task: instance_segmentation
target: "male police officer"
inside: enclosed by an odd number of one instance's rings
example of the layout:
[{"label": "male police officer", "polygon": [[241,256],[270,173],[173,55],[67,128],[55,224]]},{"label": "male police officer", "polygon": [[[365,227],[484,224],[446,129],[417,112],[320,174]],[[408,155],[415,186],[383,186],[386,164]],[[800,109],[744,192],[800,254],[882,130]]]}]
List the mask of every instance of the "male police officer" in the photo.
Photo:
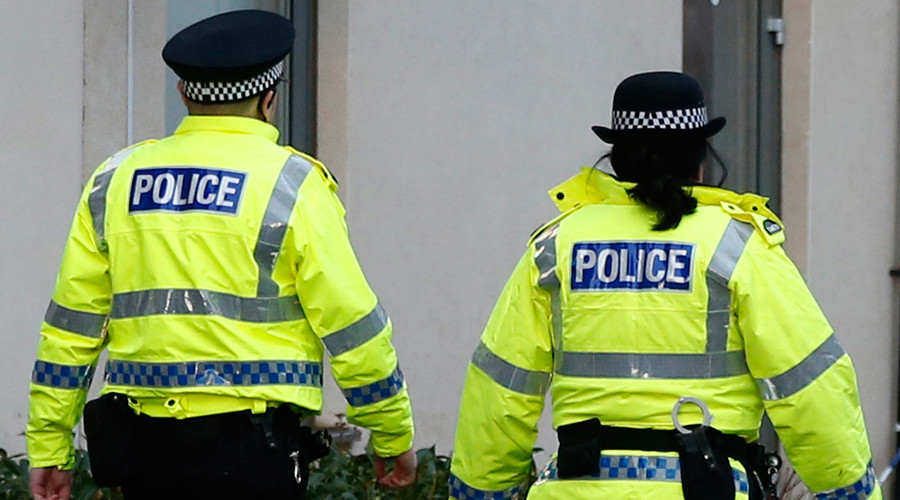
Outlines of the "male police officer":
[{"label": "male police officer", "polygon": [[305,489],[307,460],[316,456],[316,442],[298,419],[322,409],[322,356],[327,349],[334,375],[349,402],[348,421],[370,428],[376,455],[396,458],[393,472],[386,475],[384,458],[375,462],[379,482],[395,488],[414,481],[413,423],[407,390],[391,343],[392,325],[364,278],[350,245],[335,180],[315,158],[276,144],[278,130],[269,123],[273,116],[276,87],[295,35],[291,22],[263,11],[236,11],[208,18],[176,34],[163,49],[163,59],[180,76],[179,88],[190,113],[172,136],[131,146],[105,161],[89,180],[77,209],[51,304],[46,314],[31,388],[31,411],[27,434],[35,498],[69,498],[74,460],[72,429],[81,413],[97,359],[104,346],[110,349],[102,397],[85,407],[85,425],[95,477],[101,484],[122,485],[127,498],[299,498]]}]

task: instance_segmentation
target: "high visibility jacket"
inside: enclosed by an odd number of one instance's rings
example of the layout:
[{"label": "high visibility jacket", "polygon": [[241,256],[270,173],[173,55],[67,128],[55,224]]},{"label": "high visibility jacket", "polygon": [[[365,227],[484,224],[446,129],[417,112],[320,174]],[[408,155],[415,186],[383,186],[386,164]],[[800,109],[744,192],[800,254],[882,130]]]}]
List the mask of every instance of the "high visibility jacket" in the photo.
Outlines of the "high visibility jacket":
[{"label": "high visibility jacket", "polygon": [[[630,199],[625,189],[632,186],[590,168],[550,192],[565,212],[536,233],[497,302],[469,366],[462,397],[451,470],[451,498],[516,498],[532,463],[532,449],[547,389],[551,390],[554,427],[596,418],[606,425],[636,428],[673,429],[671,410],[680,396],[694,396],[707,403],[717,429],[755,441],[764,410],[768,414],[799,475],[820,498],[881,498],[859,401],[854,369],[803,280],[780,246],[785,238],[780,221],[766,207],[764,198],[705,187],[692,188],[700,206],[673,230],[651,231],[656,213]],[[558,480],[554,460],[540,473],[527,498],[682,498],[678,454],[609,449],[601,455],[599,477]],[[737,497],[747,498],[747,474],[736,461],[732,461]],[[700,409],[685,404],[680,413],[681,425],[702,423]]]},{"label": "high visibility jacket", "polygon": [[333,374],[348,401],[347,420],[371,429],[375,453],[391,457],[412,448],[413,423],[407,390],[391,340],[391,323],[366,281],[349,242],[342,204],[336,194],[337,184],[323,165],[313,158],[276,144],[278,129],[257,119],[229,116],[189,116],[169,138],[137,144],[114,155],[95,171],[81,197],[63,256],[55,291],[45,318],[31,385],[31,412],[26,436],[32,466],[73,465],[72,429],[79,418],[101,349],[108,348],[103,391],[125,393],[139,402],[164,402],[175,418],[248,409],[263,411],[268,404],[291,403],[313,413],[322,410],[322,356],[327,349]]}]

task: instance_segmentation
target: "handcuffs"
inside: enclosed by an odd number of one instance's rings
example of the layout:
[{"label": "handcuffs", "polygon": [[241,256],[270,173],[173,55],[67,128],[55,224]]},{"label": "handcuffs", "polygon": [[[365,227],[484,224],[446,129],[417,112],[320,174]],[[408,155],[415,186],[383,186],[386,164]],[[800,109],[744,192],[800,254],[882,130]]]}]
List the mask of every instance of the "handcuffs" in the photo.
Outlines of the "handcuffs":
[{"label": "handcuffs", "polygon": [[[691,396],[682,396],[674,404],[671,413],[671,418],[675,428],[682,436],[681,440],[691,441],[701,452],[708,465],[714,468],[714,460],[712,456],[712,449],[702,430],[711,426],[714,418],[707,404],[699,398]],[[762,486],[767,499],[777,499],[776,483],[779,476],[779,470],[782,464],[781,458],[775,453],[764,453],[761,458],[762,470],[745,472],[756,475]],[[694,404],[701,410],[703,417],[702,424],[692,430],[682,425],[679,419],[680,410],[686,404]],[[758,477],[759,473],[763,473],[763,477]]]},{"label": "handcuffs", "polygon": [[679,420],[679,414],[681,407],[685,404],[690,403],[699,407],[703,415],[703,421],[702,426],[709,427],[714,419],[714,418],[705,402],[697,397],[689,396],[681,396],[673,406],[671,414],[672,421],[676,429],[683,434],[690,434],[691,431],[682,425]]}]

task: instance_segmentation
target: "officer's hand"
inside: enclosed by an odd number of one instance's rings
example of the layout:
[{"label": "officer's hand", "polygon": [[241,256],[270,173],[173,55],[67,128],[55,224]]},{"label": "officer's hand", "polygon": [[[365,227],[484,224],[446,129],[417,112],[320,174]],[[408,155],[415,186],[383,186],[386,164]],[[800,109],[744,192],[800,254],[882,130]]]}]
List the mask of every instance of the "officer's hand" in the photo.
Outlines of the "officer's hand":
[{"label": "officer's hand", "polygon": [[393,471],[389,474],[386,474],[386,463],[387,459],[375,456],[375,470],[377,481],[380,484],[392,488],[398,488],[407,486],[413,483],[416,478],[417,458],[414,450],[410,450],[398,456],[393,457],[394,465]]},{"label": "officer's hand", "polygon": [[73,472],[70,470],[59,470],[56,466],[50,467],[32,468],[30,472],[30,486],[35,500],[69,500],[71,494],[73,479]]}]

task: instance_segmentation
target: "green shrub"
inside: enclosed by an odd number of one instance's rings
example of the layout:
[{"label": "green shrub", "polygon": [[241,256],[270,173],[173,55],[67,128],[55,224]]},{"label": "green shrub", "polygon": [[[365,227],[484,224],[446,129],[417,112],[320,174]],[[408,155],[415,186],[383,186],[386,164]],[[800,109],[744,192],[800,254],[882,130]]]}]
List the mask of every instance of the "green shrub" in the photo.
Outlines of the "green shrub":
[{"label": "green shrub", "polygon": [[19,455],[10,457],[5,450],[0,449],[0,499],[5,500],[23,500],[31,498],[28,487],[28,468],[27,461]]},{"label": "green shrub", "polygon": [[[29,489],[28,463],[26,458],[22,455],[9,456],[5,450],[0,449],[0,500],[31,500],[31,495]],[[73,480],[72,500],[122,500],[122,494],[107,488],[98,488],[92,480],[87,452],[83,450],[76,450],[76,461]]]},{"label": "green shrub", "polygon": [[[408,487],[396,490],[383,487],[377,484],[374,477],[374,457],[371,453],[355,456],[334,446],[330,455],[312,464],[307,498],[318,500],[447,500],[450,465],[450,457],[437,454],[433,446],[417,450],[418,465],[416,482]],[[0,500],[31,500],[28,482],[28,461],[23,455],[9,456],[5,450],[0,449]],[[118,491],[96,487],[91,476],[88,456],[85,450],[77,450],[72,500],[122,500],[122,496]],[[533,466],[526,484],[530,485],[535,479]]]},{"label": "green shrub", "polygon": [[374,475],[374,455],[369,454],[354,456],[334,447],[331,454],[312,465],[308,497],[312,499],[333,500],[396,500],[447,499],[450,461],[449,457],[436,454],[434,447],[417,449],[418,466],[416,483],[408,487],[396,490],[383,487],[376,483]]}]

